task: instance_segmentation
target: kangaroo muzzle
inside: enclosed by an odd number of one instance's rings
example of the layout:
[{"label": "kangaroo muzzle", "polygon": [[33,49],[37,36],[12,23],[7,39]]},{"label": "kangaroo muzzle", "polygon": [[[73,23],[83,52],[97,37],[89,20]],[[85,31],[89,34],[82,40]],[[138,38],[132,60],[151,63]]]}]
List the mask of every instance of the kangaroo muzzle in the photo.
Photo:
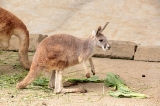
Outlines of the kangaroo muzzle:
[{"label": "kangaroo muzzle", "polygon": [[105,52],[106,48],[108,51],[111,47],[109,44],[105,44],[102,48]]},{"label": "kangaroo muzzle", "polygon": [[108,51],[111,47],[108,43],[107,45]]}]

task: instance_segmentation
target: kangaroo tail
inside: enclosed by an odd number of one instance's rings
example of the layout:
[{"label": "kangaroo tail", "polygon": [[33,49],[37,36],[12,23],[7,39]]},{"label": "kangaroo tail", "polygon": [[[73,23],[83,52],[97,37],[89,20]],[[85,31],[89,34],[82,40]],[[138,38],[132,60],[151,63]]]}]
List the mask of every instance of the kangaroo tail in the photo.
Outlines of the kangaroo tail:
[{"label": "kangaroo tail", "polygon": [[32,62],[28,59],[28,55],[29,41],[29,33],[24,24],[23,28],[24,26],[24,30],[20,30],[18,34],[17,35],[15,34],[19,39],[19,43],[20,47],[18,52],[19,54],[19,58],[20,62],[25,69],[30,69],[31,63]]},{"label": "kangaroo tail", "polygon": [[33,64],[32,63],[30,70],[28,74],[21,82],[17,83],[16,88],[18,89],[22,89],[26,87],[28,85],[33,82],[42,71],[42,68],[41,70],[40,66]]}]

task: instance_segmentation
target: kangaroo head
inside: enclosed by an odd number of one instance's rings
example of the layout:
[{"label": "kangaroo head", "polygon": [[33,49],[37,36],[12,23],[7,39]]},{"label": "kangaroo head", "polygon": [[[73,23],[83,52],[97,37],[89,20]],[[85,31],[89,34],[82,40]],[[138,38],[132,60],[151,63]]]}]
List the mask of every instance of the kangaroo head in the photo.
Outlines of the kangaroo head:
[{"label": "kangaroo head", "polygon": [[107,22],[102,29],[100,25],[97,30],[93,30],[92,33],[92,38],[93,38],[95,42],[94,41],[95,46],[100,47],[105,51],[107,48],[109,50],[111,48],[108,42],[106,37],[103,35],[102,31],[105,29],[109,22]]}]

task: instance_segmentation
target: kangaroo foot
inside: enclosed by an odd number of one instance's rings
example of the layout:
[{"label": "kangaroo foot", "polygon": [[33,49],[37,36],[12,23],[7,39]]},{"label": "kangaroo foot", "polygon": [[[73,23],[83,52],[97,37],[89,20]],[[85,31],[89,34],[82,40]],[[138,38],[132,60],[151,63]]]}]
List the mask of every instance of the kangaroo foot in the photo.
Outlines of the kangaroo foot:
[{"label": "kangaroo foot", "polygon": [[65,93],[63,94],[70,93],[86,93],[88,91],[86,89],[82,88],[73,88],[67,89],[63,88],[62,90],[61,88],[61,91],[55,89],[54,93],[55,92],[56,94]]},{"label": "kangaroo foot", "polygon": [[[78,83],[76,82],[63,82],[63,87],[68,87],[78,85]],[[54,84],[50,84],[49,82],[48,87],[48,88],[53,89],[55,88]]]},{"label": "kangaroo foot", "polygon": [[78,85],[78,83],[76,82],[67,82],[69,81],[63,83],[63,87],[68,87]]}]

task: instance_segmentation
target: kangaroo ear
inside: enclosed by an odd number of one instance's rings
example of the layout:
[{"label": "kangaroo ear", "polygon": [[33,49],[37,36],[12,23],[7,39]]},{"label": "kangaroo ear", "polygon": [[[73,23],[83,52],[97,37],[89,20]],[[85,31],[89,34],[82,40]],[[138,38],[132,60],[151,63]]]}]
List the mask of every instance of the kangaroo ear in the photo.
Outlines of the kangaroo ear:
[{"label": "kangaroo ear", "polygon": [[97,36],[99,31],[101,31],[101,26],[99,26],[97,30],[93,30],[92,32],[92,36]]},{"label": "kangaroo ear", "polygon": [[108,21],[100,31],[101,32],[104,30],[109,23]]},{"label": "kangaroo ear", "polygon": [[102,30],[100,25],[97,30],[97,33],[101,31]]},{"label": "kangaroo ear", "polygon": [[97,33],[97,31],[95,30],[92,31],[92,36],[94,36],[95,37]]}]

